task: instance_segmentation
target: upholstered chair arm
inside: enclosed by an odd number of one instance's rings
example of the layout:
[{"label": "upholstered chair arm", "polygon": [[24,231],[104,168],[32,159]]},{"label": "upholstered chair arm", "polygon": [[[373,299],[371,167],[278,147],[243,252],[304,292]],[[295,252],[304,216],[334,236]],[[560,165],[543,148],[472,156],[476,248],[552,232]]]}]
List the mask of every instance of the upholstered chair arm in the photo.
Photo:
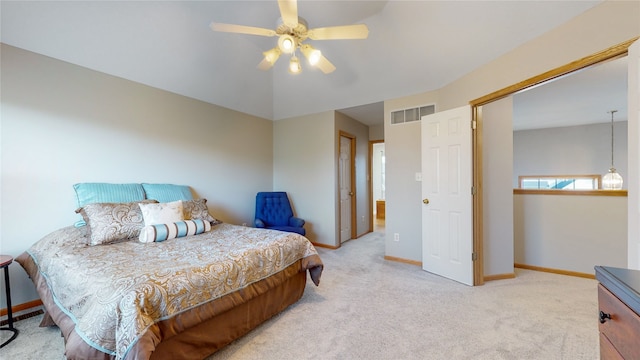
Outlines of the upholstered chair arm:
[{"label": "upholstered chair arm", "polygon": [[257,219],[257,217],[254,222],[255,223],[255,227],[258,228],[265,228],[265,224],[261,219]]},{"label": "upholstered chair arm", "polygon": [[303,227],[304,223],[305,225],[305,220],[302,219],[297,217],[291,217],[289,220],[289,226],[298,227]]}]

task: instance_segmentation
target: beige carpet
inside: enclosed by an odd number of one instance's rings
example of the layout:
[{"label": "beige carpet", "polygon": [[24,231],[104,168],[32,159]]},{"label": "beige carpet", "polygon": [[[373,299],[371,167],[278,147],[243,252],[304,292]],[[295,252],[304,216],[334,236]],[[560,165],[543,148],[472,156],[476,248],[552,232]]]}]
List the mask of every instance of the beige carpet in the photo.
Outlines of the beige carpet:
[{"label": "beige carpet", "polygon": [[[373,233],[346,243],[338,250],[318,249],[325,264],[325,271],[319,288],[309,284],[302,299],[279,315],[212,356],[208,360],[239,359],[489,359],[585,359],[594,360],[599,358],[598,342],[596,281],[587,279],[522,270],[518,270],[516,279],[493,281],[479,287],[469,287],[425,272],[415,266],[383,260],[384,241],[382,233]],[[40,316],[15,323],[21,332],[18,338],[0,351],[0,359],[63,359],[63,341],[56,329],[37,328]]]}]

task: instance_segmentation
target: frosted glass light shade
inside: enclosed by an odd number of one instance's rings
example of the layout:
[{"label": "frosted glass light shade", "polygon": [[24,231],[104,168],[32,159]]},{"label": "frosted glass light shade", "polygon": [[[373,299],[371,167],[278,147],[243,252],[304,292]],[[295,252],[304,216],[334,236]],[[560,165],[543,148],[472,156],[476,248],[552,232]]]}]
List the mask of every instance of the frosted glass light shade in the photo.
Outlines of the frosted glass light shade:
[{"label": "frosted glass light shade", "polygon": [[290,54],[294,52],[296,48],[296,40],[292,37],[294,36],[284,34],[279,37],[278,42],[278,46],[279,48],[283,53]]},{"label": "frosted glass light shade", "polygon": [[308,58],[310,65],[314,66],[318,63],[321,58],[322,55],[320,51],[318,50],[313,50],[310,54]]},{"label": "frosted glass light shade", "polygon": [[623,183],[623,179],[619,173],[617,173],[615,168],[610,168],[608,173],[603,176],[602,181],[602,185],[603,189],[610,190],[618,190],[622,189]]},{"label": "frosted glass light shade", "polygon": [[292,74],[299,74],[301,71],[301,66],[298,58],[294,55],[291,59],[290,61],[289,68],[289,72]]},{"label": "frosted glass light shade", "polygon": [[265,56],[265,60],[271,64],[272,65],[274,65],[276,61],[277,61],[279,57],[281,52],[279,48],[276,47],[265,52],[262,54]]}]

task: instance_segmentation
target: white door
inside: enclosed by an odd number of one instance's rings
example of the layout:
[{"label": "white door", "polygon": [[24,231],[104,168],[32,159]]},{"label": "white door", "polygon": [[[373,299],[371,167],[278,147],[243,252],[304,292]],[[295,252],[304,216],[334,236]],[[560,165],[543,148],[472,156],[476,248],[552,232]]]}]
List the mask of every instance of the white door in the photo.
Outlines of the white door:
[{"label": "white door", "polygon": [[472,255],[473,249],[472,220],[472,151],[471,128],[471,106],[462,107],[425,116],[421,119],[422,137],[422,189],[423,203],[422,211],[423,269],[468,285],[473,285],[473,264]]},{"label": "white door", "polygon": [[351,198],[353,194],[351,187],[351,143],[352,139],[344,136],[340,136],[339,174],[340,207],[340,242],[342,243],[351,239],[352,230],[351,227]]}]

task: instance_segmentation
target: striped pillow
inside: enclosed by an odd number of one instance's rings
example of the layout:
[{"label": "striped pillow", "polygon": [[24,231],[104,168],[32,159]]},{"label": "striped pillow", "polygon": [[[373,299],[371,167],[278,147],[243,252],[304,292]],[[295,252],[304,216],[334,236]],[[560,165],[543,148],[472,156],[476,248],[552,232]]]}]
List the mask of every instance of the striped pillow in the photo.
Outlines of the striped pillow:
[{"label": "striped pillow", "polygon": [[170,223],[150,225],[145,226],[141,231],[139,237],[139,241],[144,243],[157,242],[161,242],[170,239],[182,237],[199,234],[210,231],[211,229],[211,224],[207,221],[200,219],[195,219],[193,220],[186,220]]}]

